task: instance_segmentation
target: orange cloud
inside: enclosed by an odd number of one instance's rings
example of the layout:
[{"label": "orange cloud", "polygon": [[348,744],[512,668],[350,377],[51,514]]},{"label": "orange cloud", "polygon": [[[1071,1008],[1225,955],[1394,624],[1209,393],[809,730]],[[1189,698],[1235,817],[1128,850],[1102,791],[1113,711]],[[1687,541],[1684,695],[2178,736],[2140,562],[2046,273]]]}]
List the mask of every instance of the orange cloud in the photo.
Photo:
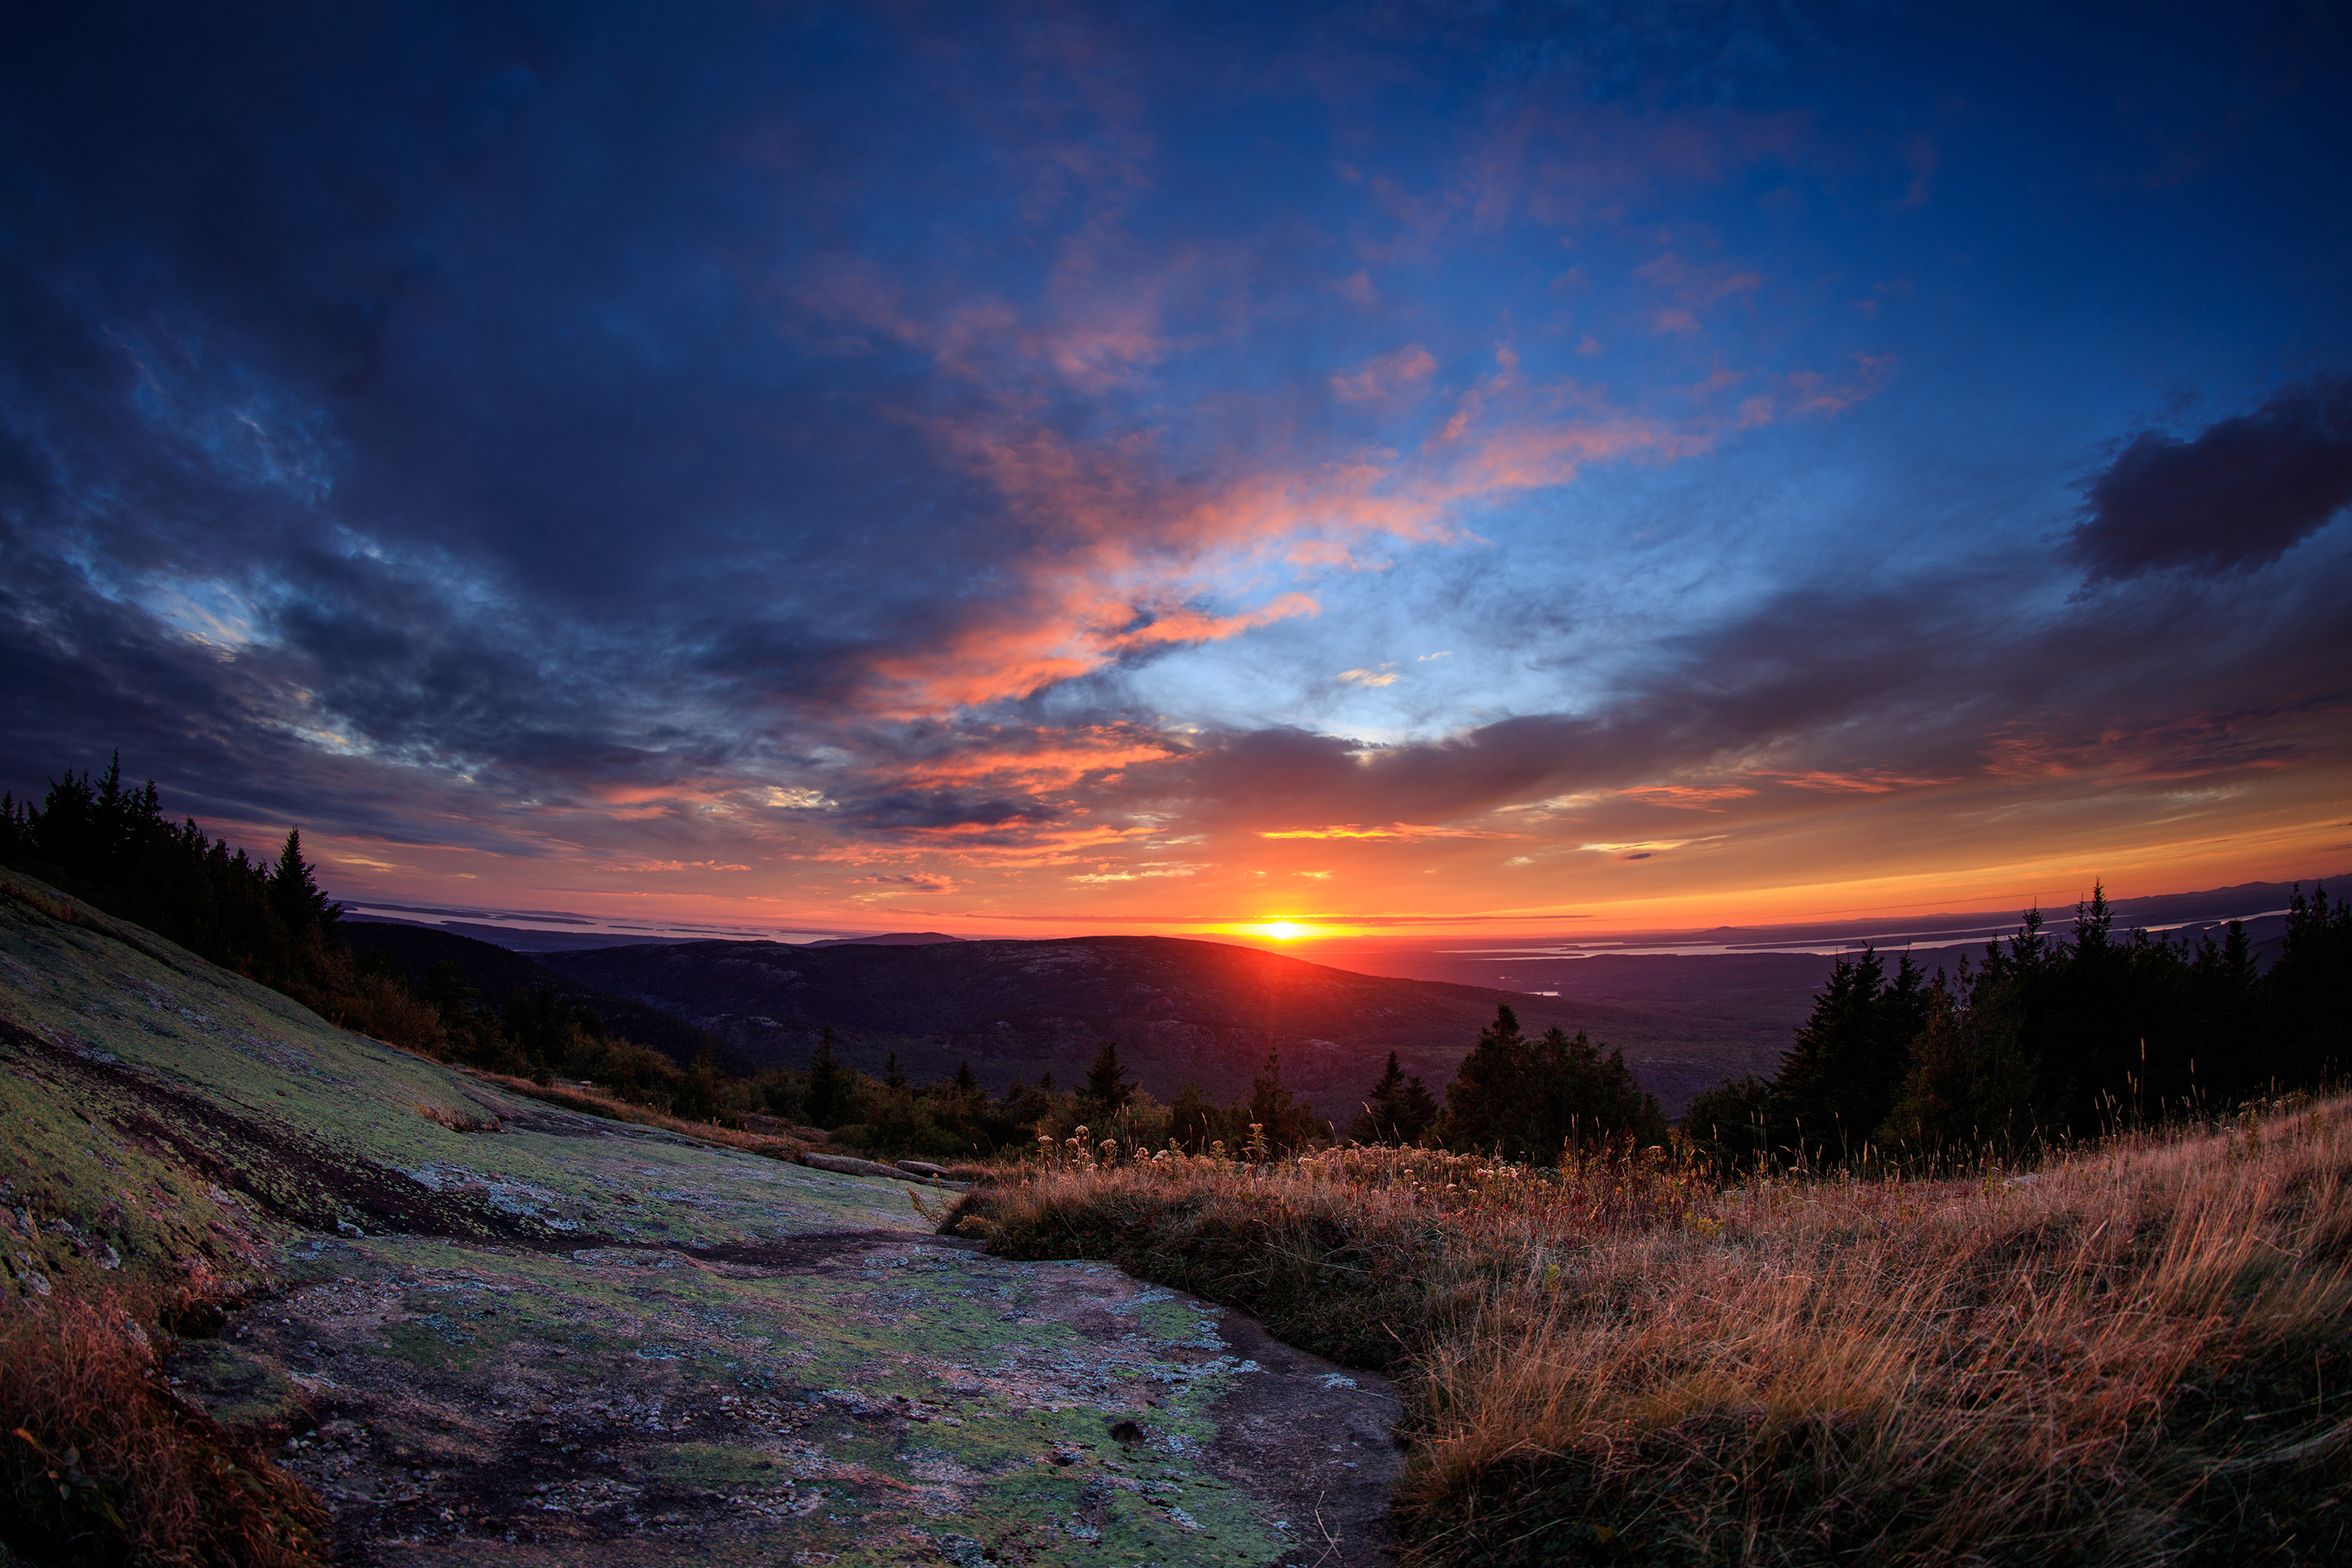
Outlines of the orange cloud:
[{"label": "orange cloud", "polygon": [[1862,769],[1844,771],[1814,770],[1800,773],[1759,773],[1749,775],[1802,789],[1839,793],[1882,794],[1906,788],[1923,787],[1951,782],[1944,778],[1906,774],[1888,769]]},{"label": "orange cloud", "polygon": [[[1045,365],[1073,386],[1120,376],[1160,353],[1149,280],[1139,297],[1117,305],[1055,305],[1052,321],[1028,323],[994,300],[964,305],[930,322],[870,271],[845,266],[822,275],[801,300],[813,311],[922,350],[981,393],[975,411],[898,415],[992,489],[1037,542],[1002,563],[998,595],[919,642],[871,658],[857,705],[883,718],[920,719],[1031,695],[1139,654],[1224,640],[1320,609],[1315,599],[1295,590],[1234,606],[1229,585],[1243,574],[1282,560],[1297,568],[1358,564],[1350,542],[1366,536],[1434,542],[1464,538],[1463,510],[1514,492],[1570,483],[1590,461],[1685,458],[1711,449],[1717,431],[1707,420],[1675,425],[1612,408],[1601,391],[1574,383],[1528,384],[1509,346],[1497,348],[1495,372],[1464,393],[1438,436],[1413,454],[1370,448],[1334,459],[1231,475],[1178,473],[1150,430],[1077,441],[1038,415],[1047,395],[1024,380],[1024,366]],[[1863,360],[1860,379],[1847,385],[1801,374],[1741,406],[1741,424],[1835,410],[1868,395],[1890,361]],[[1435,356],[1411,343],[1330,380],[1335,396],[1364,401],[1426,384],[1436,373]],[[1702,301],[1759,288],[1755,273],[1696,268],[1669,255],[1650,265],[1659,282]]]},{"label": "orange cloud", "polygon": [[714,860],[689,861],[648,859],[627,862],[591,862],[585,867],[588,870],[603,873],[643,874],[697,870],[738,872],[751,870],[749,864],[721,862]]},{"label": "orange cloud", "polygon": [[1346,826],[1280,830],[1260,830],[1256,837],[1266,839],[1368,840],[1406,841],[1433,838],[1518,838],[1519,835],[1487,829],[1420,825],[1401,824],[1380,827],[1363,827]]},{"label": "orange cloud", "polygon": [[2223,714],[2196,715],[2138,729],[2112,726],[2092,734],[2065,735],[2050,726],[2014,726],[1985,748],[1987,770],[1997,776],[2018,778],[2100,777],[2154,782],[2244,771],[2266,772],[2289,768],[2312,757],[2315,748],[2292,721],[2343,710],[2349,703],[2336,700],[2305,708],[2251,710]]},{"label": "orange cloud", "polygon": [[1619,797],[1645,804],[1685,809],[1720,809],[1715,803],[1749,797],[1757,794],[1754,789],[1735,785],[1706,787],[1671,785],[1654,785],[1632,788],[1618,792]]}]

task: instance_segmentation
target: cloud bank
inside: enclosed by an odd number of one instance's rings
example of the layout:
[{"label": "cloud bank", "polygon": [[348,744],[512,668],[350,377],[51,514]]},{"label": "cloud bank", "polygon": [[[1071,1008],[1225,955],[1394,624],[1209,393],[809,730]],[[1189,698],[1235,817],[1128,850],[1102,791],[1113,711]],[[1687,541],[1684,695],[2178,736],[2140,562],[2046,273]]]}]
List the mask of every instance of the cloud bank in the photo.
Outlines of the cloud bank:
[{"label": "cloud bank", "polygon": [[[2149,183],[2141,132],[2069,121],[2094,66],[2027,62],[2014,119],[2076,161],[2053,169],[1954,102],[2000,29],[1872,18],[1832,46],[1790,14],[1711,5],[1475,17],[1441,7],[1216,17],[920,5],[841,15],[719,6],[657,19],[362,5],[307,18],[62,7],[29,19],[0,83],[0,783],[21,795],[118,749],[179,807],[258,843],[299,822],[340,888],[415,899],[847,923],[916,894],[940,919],[1140,921],[1318,901],[1373,918],[1547,919],[1664,899],[1873,900],[1887,878],[2010,888],[2097,867],[2295,875],[2343,796],[2340,515],[2352,491],[2352,381],[2306,344],[2351,342],[2327,247],[2280,192],[2318,188],[2313,95],[2250,87],[2178,39],[2165,135],[2239,123],[2246,153],[2210,182]],[[2150,428],[2150,359],[2223,416],[2183,437]],[[2090,273],[2116,302],[2055,334],[2037,308]],[[2205,301],[2200,332],[2140,327],[2181,297]]]}]

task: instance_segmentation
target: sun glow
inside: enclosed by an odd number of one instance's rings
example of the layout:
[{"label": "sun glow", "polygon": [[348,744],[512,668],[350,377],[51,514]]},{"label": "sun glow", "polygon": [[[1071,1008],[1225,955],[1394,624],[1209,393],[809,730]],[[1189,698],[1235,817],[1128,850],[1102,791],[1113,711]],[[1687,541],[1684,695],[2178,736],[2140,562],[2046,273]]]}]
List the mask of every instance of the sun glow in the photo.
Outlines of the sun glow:
[{"label": "sun glow", "polygon": [[1314,934],[1313,928],[1302,923],[1287,921],[1267,921],[1253,929],[1253,933],[1276,941],[1288,942],[1301,939]]}]

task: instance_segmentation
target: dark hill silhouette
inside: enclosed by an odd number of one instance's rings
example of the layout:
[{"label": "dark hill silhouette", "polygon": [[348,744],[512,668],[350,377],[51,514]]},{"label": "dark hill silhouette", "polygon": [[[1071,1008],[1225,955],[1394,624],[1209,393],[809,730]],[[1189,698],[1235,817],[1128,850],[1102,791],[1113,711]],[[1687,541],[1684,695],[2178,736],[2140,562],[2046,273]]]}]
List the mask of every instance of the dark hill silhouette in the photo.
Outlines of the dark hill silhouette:
[{"label": "dark hill silhouette", "polygon": [[965,940],[949,934],[934,932],[896,932],[878,935],[819,940],[803,945],[819,948],[856,945],[917,946],[960,942]]},{"label": "dark hill silhouette", "polygon": [[992,1087],[1049,1070],[1068,1084],[1104,1039],[1116,1039],[1141,1085],[1166,1100],[1190,1079],[1221,1100],[1244,1093],[1270,1043],[1281,1050],[1286,1080],[1331,1119],[1349,1117],[1390,1051],[1437,1089],[1505,1002],[1532,1033],[1556,1024],[1622,1047],[1639,1076],[1673,1108],[1723,1075],[1721,1066],[1643,1058],[1656,1044],[1683,1045],[1684,1035],[1633,1009],[1448,983],[1374,977],[1231,944],[1162,937],[1103,936],[1048,941],[967,941],[911,946],[852,944],[826,947],[729,942],[610,948],[544,955],[545,964],[598,990],[661,1008],[721,1036],[758,1064],[804,1065],[822,1028],[833,1026],[845,1057],[870,1071],[893,1049],[911,1077],[945,1076],[965,1058]]},{"label": "dark hill silhouette", "polygon": [[709,1047],[722,1068],[740,1072],[749,1068],[743,1054],[722,1038],[656,1006],[600,992],[524,955],[492,943],[421,926],[347,919],[338,923],[337,935],[358,954],[382,954],[415,987],[422,990],[427,973],[439,963],[454,963],[464,981],[481,994],[481,1005],[497,1011],[514,991],[531,993],[543,986],[562,1003],[591,1011],[606,1035],[619,1037],[658,1051],[682,1066],[690,1064],[700,1051]]}]

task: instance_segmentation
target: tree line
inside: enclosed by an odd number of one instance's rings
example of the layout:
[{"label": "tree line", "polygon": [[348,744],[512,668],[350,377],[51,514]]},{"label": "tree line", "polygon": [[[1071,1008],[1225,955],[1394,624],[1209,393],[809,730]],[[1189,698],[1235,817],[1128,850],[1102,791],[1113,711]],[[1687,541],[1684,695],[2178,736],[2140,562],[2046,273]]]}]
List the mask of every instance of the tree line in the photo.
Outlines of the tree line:
[{"label": "tree line", "polygon": [[1888,974],[1885,957],[1872,950],[1839,960],[1774,1076],[1732,1081],[1696,1098],[1682,1120],[1689,1137],[1727,1168],[1878,1162],[1934,1167],[2021,1157],[2049,1145],[2177,1115],[2228,1108],[2263,1094],[2325,1085],[2352,1065],[2352,905],[2295,885],[2277,959],[2263,969],[2242,921],[2230,921],[2223,939],[2168,940],[2140,929],[2118,935],[2102,887],[2077,907],[2070,932],[2053,934],[2039,910],[2027,910],[2015,935],[1930,976],[1906,953]]},{"label": "tree line", "polygon": [[274,860],[251,858],[245,850],[207,836],[192,818],[176,824],[166,818],[153,781],[138,789],[123,784],[119,755],[95,783],[86,772],[52,781],[39,806],[0,794],[0,861],[123,919],[135,922],[222,966],[296,997],[323,1014],[340,998],[360,1004],[353,961],[332,934],[340,910],[320,888],[292,829]]},{"label": "tree line", "polygon": [[215,964],[279,991],[336,1025],[441,1059],[547,1081],[559,1075],[595,1080],[625,1098],[698,1121],[726,1114],[735,1098],[726,1077],[706,1059],[682,1068],[657,1051],[604,1033],[592,1012],[564,1005],[547,992],[511,994],[501,1009],[486,1009],[452,963],[436,966],[419,988],[380,954],[355,955],[337,933],[341,909],[320,886],[297,829],[290,827],[276,857],[257,858],[186,819],[174,823],[164,815],[157,784],[125,785],[118,754],[101,777],[65,771],[37,805],[0,793],[0,862],[115,916],[140,924]]},{"label": "tree line", "polygon": [[[275,858],[259,858],[163,814],[156,785],[125,786],[118,757],[100,779],[67,772],[37,806],[0,794],[0,861],[289,995],[336,1024],[441,1059],[548,1082],[562,1077],[696,1121],[767,1116],[882,1151],[982,1156],[1048,1139],[1115,1137],[1128,1146],[1274,1155],[1328,1142],[1432,1145],[1549,1164],[1566,1146],[1667,1140],[1667,1121],[1616,1049],[1555,1027],[1530,1038],[1504,1005],[1438,1096],[1393,1054],[1345,1130],[1323,1121],[1284,1083],[1279,1053],[1270,1047],[1246,1094],[1220,1106],[1190,1083],[1165,1104],[1133,1082],[1113,1043],[1104,1043],[1079,1083],[1015,1082],[992,1095],[964,1063],[952,1077],[912,1085],[892,1055],[877,1079],[840,1059],[828,1031],[805,1070],[781,1067],[733,1079],[704,1054],[688,1065],[604,1029],[594,1014],[541,989],[518,989],[491,1009],[451,963],[436,965],[414,985],[381,955],[355,956],[335,933],[339,914],[290,828]],[[2241,922],[2190,944],[2135,931],[2118,937],[2103,888],[2080,906],[2066,938],[2029,910],[2017,934],[1930,976],[1906,953],[1891,973],[1874,950],[1839,959],[1773,1077],[1728,1082],[1696,1098],[1680,1122],[1685,1138],[1728,1171],[1765,1163],[1945,1162],[2011,1157],[2137,1121],[2326,1081],[2352,1063],[2352,905],[2296,886],[2279,957],[2264,970]]]},{"label": "tree line", "polygon": [[1105,1044],[1082,1082],[1062,1089],[1050,1075],[988,1094],[966,1063],[950,1078],[914,1086],[891,1057],[878,1079],[840,1059],[828,1031],[806,1069],[780,1067],[731,1078],[705,1051],[687,1065],[606,1029],[592,1009],[568,1003],[547,987],[517,987],[493,1008],[452,962],[436,964],[414,983],[383,954],[356,955],[336,932],[341,910],[321,888],[292,827],[275,858],[257,858],[188,820],[167,819],[156,784],[125,785],[118,753],[100,778],[66,769],[37,805],[0,793],[0,862],[115,916],[143,926],[213,963],[293,997],[330,1022],[441,1060],[548,1083],[564,1078],[688,1120],[735,1121],[755,1115],[835,1132],[853,1144],[892,1152],[973,1156],[1028,1146],[1040,1132],[1059,1142],[1081,1128],[1157,1148],[1171,1136],[1202,1149],[1223,1141],[1238,1152],[1255,1136],[1282,1149],[1300,1146],[1326,1129],[1282,1082],[1278,1055],[1270,1051],[1246,1098],[1218,1107],[1189,1086],[1171,1107],[1133,1084],[1113,1045]]},{"label": "tree line", "polygon": [[[292,828],[274,859],[257,859],[186,820],[168,820],[156,784],[125,785],[118,755],[100,779],[66,771],[37,805],[0,795],[0,861],[117,916],[146,927],[214,963],[290,995],[332,1023],[443,1060],[543,1082],[565,1078],[691,1120],[738,1121],[751,1115],[829,1131],[861,1147],[940,1156],[982,1156],[1078,1135],[1141,1146],[1276,1155],[1332,1140],[1336,1132],[1285,1083],[1278,1051],[1270,1047],[1246,1094],[1220,1105],[1191,1083],[1165,1104],[1134,1083],[1113,1042],[1103,1044],[1081,1081],[1059,1087],[1050,1074],[988,1093],[965,1062],[951,1078],[910,1084],[893,1054],[877,1078],[842,1060],[828,1032],[805,1069],[780,1067],[732,1079],[706,1054],[685,1065],[604,1029],[594,1013],[542,989],[518,988],[491,1008],[453,963],[436,964],[414,984],[381,954],[355,955],[336,933],[340,909],[320,887]],[[1556,1154],[1562,1137],[1635,1128],[1646,1138],[1664,1135],[1654,1101],[1638,1092],[1617,1053],[1603,1055],[1582,1036],[1524,1039],[1507,1007],[1479,1038],[1444,1106],[1391,1058],[1356,1121],[1339,1137],[1408,1143],[1428,1136],[1526,1158]]]},{"label": "tree line", "polygon": [[1525,1036],[1511,1007],[1502,1004],[1445,1087],[1442,1104],[1417,1076],[1404,1075],[1393,1050],[1343,1139],[1365,1144],[1428,1145],[1539,1164],[1558,1163],[1564,1149],[1633,1142],[1643,1146],[1665,1142],[1668,1124],[1656,1098],[1638,1086],[1621,1051],[1594,1041],[1582,1029],[1571,1036],[1555,1026],[1535,1038]]}]

